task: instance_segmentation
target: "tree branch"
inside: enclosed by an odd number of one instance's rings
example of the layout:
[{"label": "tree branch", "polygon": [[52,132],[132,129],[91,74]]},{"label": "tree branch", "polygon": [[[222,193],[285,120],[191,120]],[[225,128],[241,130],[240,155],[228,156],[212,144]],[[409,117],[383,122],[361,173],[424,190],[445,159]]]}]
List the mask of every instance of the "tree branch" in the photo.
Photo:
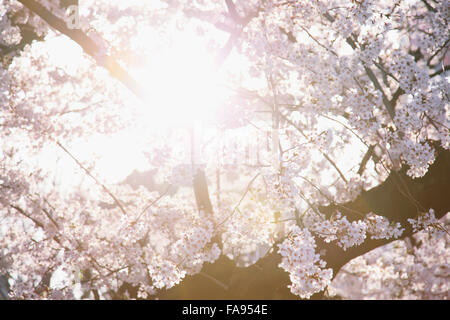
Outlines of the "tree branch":
[{"label": "tree branch", "polygon": [[80,29],[69,29],[65,21],[56,16],[36,1],[32,0],[17,0],[31,11],[40,17],[53,28],[58,31],[67,36],[81,46],[84,52],[95,59],[97,63],[106,68],[113,77],[117,79],[140,98],[146,100],[146,92],[120,65],[115,59],[105,53],[103,48],[96,44],[95,41],[88,36]]},{"label": "tree branch", "polygon": [[367,164],[367,163],[370,159],[373,153],[374,147],[372,144],[368,149],[362,160],[357,173],[361,176],[363,173]]},{"label": "tree branch", "polygon": [[82,163],[74,156],[58,141],[55,143],[66,153],[73,159],[82,170],[86,172],[86,174],[94,180],[98,185],[102,187],[102,188],[113,200],[120,209],[125,216],[127,213],[123,206],[116,196],[102,183],[94,176],[91,173],[86,167],[84,167]]},{"label": "tree branch", "polygon": [[446,65],[445,67],[441,68],[437,71],[431,74],[430,77],[431,78],[432,78],[445,72],[449,70],[450,70],[450,65]]},{"label": "tree branch", "polygon": [[[214,264],[204,266],[203,272],[207,273],[228,286],[228,292],[218,287],[212,287],[210,281],[199,275],[189,276],[180,284],[168,290],[159,292],[156,296],[161,299],[299,299],[293,295],[287,287],[290,283],[289,275],[278,267],[281,258],[277,252],[275,244],[267,255],[258,261],[259,268],[248,267],[244,268],[237,267],[234,262],[222,255]],[[437,219],[443,217],[450,209],[450,198],[447,193],[450,188],[450,151],[437,147],[438,153],[435,161],[424,177],[415,179],[405,178],[409,188],[424,208],[434,208]],[[391,173],[387,180],[374,188],[364,192],[354,201],[343,204],[343,207],[356,208],[364,213],[373,212],[387,217],[393,221],[404,221],[408,218],[413,218],[417,215],[416,207],[400,194],[394,181],[396,173]],[[323,253],[322,259],[327,262],[327,268],[332,268],[334,276],[349,261],[374,249],[396,240],[395,238],[378,240],[368,239],[361,245],[349,248],[345,251],[334,243],[326,243],[316,236],[317,250]],[[321,211],[325,213],[334,211],[336,206],[318,207]],[[412,227],[407,227],[401,238],[410,237],[413,233]],[[323,292],[313,296],[312,298],[319,299],[323,296]],[[406,175],[406,168],[399,174]],[[344,210],[340,208],[341,213],[346,214]]]}]

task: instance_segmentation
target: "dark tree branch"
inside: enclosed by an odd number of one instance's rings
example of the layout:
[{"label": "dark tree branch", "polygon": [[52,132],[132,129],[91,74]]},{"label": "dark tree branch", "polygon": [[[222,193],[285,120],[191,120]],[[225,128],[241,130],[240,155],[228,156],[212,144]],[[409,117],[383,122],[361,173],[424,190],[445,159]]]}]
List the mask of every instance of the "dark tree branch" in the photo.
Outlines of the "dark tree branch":
[{"label": "dark tree branch", "polygon": [[17,0],[20,2],[31,11],[40,17],[53,28],[58,31],[67,36],[81,46],[84,52],[94,58],[97,62],[108,70],[113,77],[117,79],[141,99],[146,100],[146,92],[120,65],[115,59],[103,52],[103,49],[98,45],[80,29],[69,29],[67,25],[63,20],[56,16],[35,0]]},{"label": "dark tree branch", "polygon": [[[373,212],[386,217],[392,221],[400,221],[405,229],[402,238],[411,236],[414,232],[405,219],[417,217],[417,207],[399,191],[396,174],[400,174],[405,181],[406,186],[424,209],[433,208],[437,218],[443,217],[450,209],[450,198],[447,193],[450,188],[450,151],[437,147],[438,154],[435,160],[424,177],[415,179],[406,176],[406,167],[400,173],[392,172],[386,181],[374,188],[363,192],[356,200],[340,205],[332,205],[318,208],[329,217],[338,207],[342,214],[349,214],[349,221],[352,216],[344,209],[355,210],[365,213]],[[203,271],[228,286],[228,291],[212,286],[210,281],[199,275],[189,276],[179,285],[166,291],[161,291],[156,295],[161,299],[298,299],[298,297],[291,294],[287,287],[290,283],[289,275],[277,266],[282,258],[277,254],[277,248],[276,243],[270,252],[257,262],[258,267],[252,266],[245,268],[236,267],[235,263],[223,255],[213,264],[204,266]],[[325,250],[325,254],[321,258],[327,262],[327,267],[332,268],[335,275],[349,261],[370,251],[398,239],[384,239],[380,240],[368,239],[361,245],[349,248],[345,251],[333,243],[326,243],[317,237],[316,241],[318,246],[317,251]],[[323,292],[312,296],[312,298],[322,298]]]},{"label": "dark tree branch", "polygon": [[403,89],[399,86],[397,90],[394,93],[391,100],[391,104],[395,106],[396,103],[398,99],[401,95],[405,93]]},{"label": "dark tree branch", "polygon": [[449,70],[450,70],[450,65],[446,65],[445,67],[441,68],[435,72],[430,75],[430,78],[432,78],[445,72]]},{"label": "dark tree branch", "polygon": [[195,174],[193,183],[195,196],[198,210],[207,213],[212,214],[213,210],[212,209],[212,205],[210,199],[207,182],[206,177],[204,170],[198,170]]},{"label": "dark tree branch", "polygon": [[432,12],[437,12],[437,10],[429,4],[426,0],[422,0],[422,1],[427,9]]},{"label": "dark tree branch", "polygon": [[[431,63],[434,58],[445,48],[447,48],[448,51],[448,46],[450,42],[450,39],[447,39],[445,43],[434,52],[427,60],[427,66],[430,66],[431,68]],[[445,51],[443,58],[445,58]]]},{"label": "dark tree branch", "polygon": [[240,24],[242,23],[242,19],[239,15],[236,9],[234,2],[231,0],[225,0],[225,1],[228,11],[229,16],[231,17],[234,22]]},{"label": "dark tree branch", "polygon": [[362,160],[357,173],[359,174],[357,175],[362,175],[364,171],[368,161],[369,161],[372,156],[374,148],[374,147],[372,144],[368,149]]},{"label": "dark tree branch", "polygon": [[374,86],[382,95],[382,97],[383,103],[387,110],[392,120],[395,118],[395,107],[387,97],[379,82],[377,78],[370,68],[368,66],[364,66],[366,73]]},{"label": "dark tree branch", "polygon": [[44,230],[45,230],[45,228],[44,224],[40,221],[29,215],[21,208],[18,206],[14,205],[10,205],[10,207],[14,209],[22,215],[29,219],[38,227]]},{"label": "dark tree branch", "polygon": [[279,27],[280,32],[286,35],[289,41],[293,43],[297,42],[297,40],[293,33],[290,31],[286,31],[283,27]]}]

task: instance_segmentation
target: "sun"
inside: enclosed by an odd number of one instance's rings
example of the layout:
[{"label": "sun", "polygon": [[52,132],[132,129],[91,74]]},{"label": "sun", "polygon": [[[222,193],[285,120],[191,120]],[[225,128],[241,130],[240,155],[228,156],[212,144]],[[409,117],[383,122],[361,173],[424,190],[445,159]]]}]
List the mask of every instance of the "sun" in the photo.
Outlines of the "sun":
[{"label": "sun", "polygon": [[157,128],[166,127],[187,127],[199,122],[206,122],[211,119],[225,98],[226,94],[218,67],[215,63],[215,55],[207,50],[204,39],[194,33],[187,31],[177,31],[168,45],[151,51],[146,58],[144,65],[130,71],[132,75],[145,90],[144,120],[149,124]]},{"label": "sun", "polygon": [[[170,41],[155,39],[145,52],[145,60],[137,66],[132,65],[126,69],[144,90],[145,95],[141,102],[135,105],[137,100],[124,101],[127,108],[123,108],[124,112],[129,112],[131,107],[136,121],[135,125],[115,134],[93,134],[88,140],[76,139],[66,146],[80,159],[85,159],[96,155],[95,174],[107,183],[116,183],[121,181],[133,170],[147,170],[148,162],[142,152],[146,148],[144,143],[138,142],[152,140],[150,136],[165,137],[168,143],[175,143],[177,148],[187,150],[185,154],[190,154],[192,146],[189,137],[182,141],[169,137],[169,131],[179,129],[188,136],[194,133],[197,145],[201,145],[205,134],[213,135],[214,120],[218,110],[224,103],[229,93],[226,88],[223,73],[216,64],[216,54],[207,48],[205,38],[190,30],[173,30]],[[69,70],[76,68],[83,64],[88,64],[89,60],[83,58],[82,49],[65,37],[54,36],[48,39],[53,62]],[[74,168],[61,173],[60,180],[80,183],[72,174],[77,169],[71,158],[61,153],[59,160],[51,156],[54,152],[50,149],[47,158],[50,167],[57,161],[59,166]],[[150,42],[148,35],[137,38],[145,44]],[[68,60],[67,52],[72,52]]]}]

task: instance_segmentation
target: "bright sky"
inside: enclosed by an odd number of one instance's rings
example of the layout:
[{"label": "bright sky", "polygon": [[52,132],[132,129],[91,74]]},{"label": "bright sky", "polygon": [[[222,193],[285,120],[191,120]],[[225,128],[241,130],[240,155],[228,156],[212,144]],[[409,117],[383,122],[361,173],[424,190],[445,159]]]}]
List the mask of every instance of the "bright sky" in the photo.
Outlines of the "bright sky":
[{"label": "bright sky", "polygon": [[146,64],[143,68],[132,70],[131,73],[140,84],[148,88],[148,96],[149,106],[144,109],[150,125],[158,128],[163,127],[191,125],[194,120],[208,120],[220,106],[226,95],[225,88],[214,64],[214,57],[206,50],[205,45],[201,39],[194,35],[185,31],[180,32],[170,47],[162,48],[147,58]]},{"label": "bright sky", "polygon": [[[144,62],[130,70],[131,74],[144,88],[148,88],[148,103],[137,107],[140,118],[148,129],[159,133],[170,128],[185,128],[187,135],[195,120],[196,125],[202,127],[214,114],[230,93],[224,82],[226,72],[245,73],[249,65],[247,59],[233,51],[227,59],[223,69],[218,70],[214,64],[215,55],[208,51],[205,41],[193,30],[186,29],[174,32],[171,41],[148,41],[148,54]],[[78,141],[67,147],[78,159],[88,159],[93,155],[99,155],[95,170],[107,184],[121,181],[134,170],[146,170],[148,160],[142,155],[145,147],[140,140],[143,133],[132,127],[129,131],[111,136],[94,135],[89,141]],[[50,61],[72,73],[83,63],[89,63],[83,57],[81,48],[71,40],[63,36],[50,35],[46,43],[49,47]],[[71,158],[50,151],[43,155],[50,167],[59,167],[57,180],[64,186],[68,180],[77,185],[82,178],[75,172],[77,166]],[[360,142],[355,140],[356,144],[352,144],[342,156],[343,173],[356,165],[360,158],[355,156],[355,152],[360,153]],[[265,79],[257,80],[242,79],[247,87],[260,88],[266,87]],[[324,130],[335,125],[323,121]],[[125,113],[131,107],[136,111],[136,106],[124,106]]]},{"label": "bright sky", "polygon": [[[143,64],[131,69],[130,73],[148,92],[148,103],[137,106],[124,106],[124,112],[129,112],[131,107],[139,116],[139,127],[145,126],[149,131],[140,133],[136,128],[131,128],[126,132],[108,136],[100,135],[95,135],[87,141],[81,140],[72,144],[68,148],[73,155],[81,160],[86,159],[93,155],[101,155],[96,162],[95,171],[108,183],[119,182],[134,170],[145,170],[148,160],[142,155],[146,148],[142,143],[142,134],[148,134],[152,130],[157,133],[174,128],[185,128],[187,134],[195,119],[196,126],[205,123],[214,116],[214,112],[219,108],[229,93],[224,85],[221,77],[222,73],[218,71],[214,63],[215,56],[208,52],[204,41],[194,32],[186,30],[175,33],[169,46],[152,46],[149,54]],[[70,73],[75,71],[80,65],[88,63],[83,56],[81,48],[71,40],[63,36],[49,35],[46,42],[50,56],[50,61]],[[42,160],[51,168],[59,167],[57,181],[70,181],[74,184],[78,184],[81,177],[73,177],[76,166],[71,158],[57,153],[51,148],[42,155]]]}]

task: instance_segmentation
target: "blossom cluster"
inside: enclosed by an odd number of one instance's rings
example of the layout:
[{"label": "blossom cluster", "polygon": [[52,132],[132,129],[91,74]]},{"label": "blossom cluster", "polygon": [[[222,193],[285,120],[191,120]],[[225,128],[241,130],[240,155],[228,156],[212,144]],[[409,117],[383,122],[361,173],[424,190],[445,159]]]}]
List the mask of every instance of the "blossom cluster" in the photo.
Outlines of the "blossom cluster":
[{"label": "blossom cluster", "polygon": [[188,274],[194,274],[200,272],[204,262],[212,263],[219,258],[221,251],[217,244],[218,243],[210,243],[211,239],[214,234],[214,229],[211,221],[208,221],[200,227],[195,227],[182,235],[180,239],[173,244],[173,255],[176,256],[176,260],[186,269]]},{"label": "blossom cluster", "polygon": [[334,218],[329,220],[325,220],[322,222],[315,224],[312,229],[315,233],[324,238],[324,241],[328,243],[332,241],[337,240],[337,244],[345,250],[350,247],[358,245],[364,242],[366,235],[366,231],[367,227],[365,223],[361,220],[349,222],[346,216],[342,217],[339,211]]},{"label": "blossom cluster", "polygon": [[326,268],[326,264],[315,251],[316,245],[314,238],[307,229],[301,229],[296,226],[291,229],[290,236],[277,246],[279,247],[278,253],[283,257],[279,266],[289,273],[291,283],[289,287],[292,293],[303,298],[308,298],[315,293],[321,291],[330,284],[333,272],[332,269]]},{"label": "blossom cluster", "polygon": [[[448,279],[450,270],[448,262],[450,258],[448,247],[450,238],[447,234],[443,237],[435,233],[430,233],[423,229],[412,236],[403,240],[398,240],[371,251],[349,262],[336,277],[328,289],[330,295],[339,294],[342,298],[351,299],[448,299],[449,284]],[[447,227],[450,215],[448,214],[438,222]]]},{"label": "blossom cluster", "polygon": [[394,223],[389,221],[386,217],[380,216],[373,213],[368,213],[365,218],[364,221],[367,227],[367,232],[371,235],[371,239],[382,239],[399,238],[402,234],[404,230],[401,226],[399,222]]},{"label": "blossom cluster", "polygon": [[331,219],[326,219],[323,217],[317,221],[309,224],[312,231],[323,239],[328,243],[334,241],[345,250],[350,247],[359,245],[364,242],[364,241],[369,233],[371,239],[384,239],[399,238],[404,231],[399,222],[391,222],[385,217],[370,213],[366,215],[364,219],[350,222],[346,217],[337,212]]},{"label": "blossom cluster", "polygon": [[[187,128],[176,125],[165,131],[155,119],[159,111],[166,112],[164,102],[151,100],[154,89],[143,78],[151,103],[142,103],[104,69],[105,64],[86,54],[73,41],[52,31],[47,24],[16,0],[0,1],[0,49],[12,57],[0,66],[0,258],[11,261],[0,273],[9,273],[13,298],[59,298],[88,297],[97,288],[102,297],[128,283],[139,287],[139,297],[148,297],[180,283],[186,275],[198,273],[205,263],[214,263],[223,253],[241,266],[250,265],[266,254],[279,239],[280,266],[290,274],[292,293],[305,298],[328,287],[333,275],[316,248],[315,235],[346,250],[370,239],[393,239],[401,236],[404,226],[372,213],[354,222],[339,214],[328,220],[315,208],[321,205],[351,201],[367,189],[381,183],[393,171],[407,165],[410,178],[424,177],[437,155],[436,145],[450,149],[448,82],[448,2],[433,2],[431,11],[424,1],[257,1],[232,1],[237,12],[230,12],[225,3],[209,1],[126,1],[93,0],[80,7],[81,29],[101,48],[100,57],[108,55],[132,75],[152,58],[155,48],[170,45],[172,35],[187,27],[202,35],[209,48],[223,59],[225,86],[232,88],[218,118],[205,124],[205,139],[197,148],[201,153],[214,213],[198,213],[192,188],[193,166]],[[416,268],[410,254],[402,253],[401,262],[411,269],[399,271],[381,259],[372,267],[358,262],[361,270],[377,271],[379,283],[412,276],[414,270],[423,275],[426,263],[440,261],[436,255],[448,257],[447,241],[438,240],[435,252],[428,243],[415,251],[421,258]],[[131,172],[139,161],[134,158],[143,158],[152,180],[129,186],[117,174]],[[422,229],[443,235],[432,210],[410,221],[415,232]],[[99,160],[103,142],[94,143],[100,135],[114,140],[113,152]],[[64,14],[57,0],[39,1],[58,18]],[[26,31],[32,30],[39,39],[20,47]],[[256,149],[250,156],[248,148],[233,148],[219,141],[227,136],[228,141]],[[449,285],[432,279],[439,293]],[[182,88],[172,87],[166,91],[177,95]],[[81,289],[77,292],[71,282],[75,278]],[[126,137],[122,143],[115,139],[122,134]],[[186,111],[195,106],[185,103]],[[58,284],[58,273],[65,280]],[[258,161],[246,161],[251,155]],[[375,284],[367,290],[377,291]]]},{"label": "blossom cluster", "polygon": [[434,209],[430,208],[429,211],[419,214],[416,219],[408,219],[408,221],[412,226],[414,232],[421,231],[419,230],[424,230],[430,233],[436,234],[436,236],[441,237],[446,233],[446,229],[441,224],[435,216]]}]

